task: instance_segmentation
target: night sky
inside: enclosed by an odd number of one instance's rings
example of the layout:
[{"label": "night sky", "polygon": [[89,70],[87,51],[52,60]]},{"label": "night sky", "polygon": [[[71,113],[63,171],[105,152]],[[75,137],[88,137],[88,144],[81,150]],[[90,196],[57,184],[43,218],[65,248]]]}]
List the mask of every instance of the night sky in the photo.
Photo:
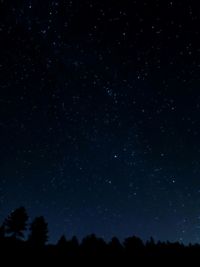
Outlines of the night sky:
[{"label": "night sky", "polygon": [[80,238],[93,232],[109,240],[113,235],[123,238],[134,234],[144,239],[152,236],[156,239],[186,242],[200,242],[200,26],[200,8],[197,1],[181,0],[171,1],[151,0],[122,0],[53,1],[41,0],[0,0],[0,7],[0,216],[1,222],[11,210],[24,205],[32,219],[35,215],[44,215],[49,224],[51,241],[55,242],[63,232],[68,239],[74,234]]}]

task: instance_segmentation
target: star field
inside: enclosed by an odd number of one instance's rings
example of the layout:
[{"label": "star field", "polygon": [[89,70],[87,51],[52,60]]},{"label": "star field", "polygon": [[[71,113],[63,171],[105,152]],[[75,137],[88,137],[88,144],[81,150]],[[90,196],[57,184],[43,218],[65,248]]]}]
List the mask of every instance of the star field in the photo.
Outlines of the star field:
[{"label": "star field", "polygon": [[82,237],[92,232],[107,239],[114,235],[123,238],[134,234],[146,239],[152,236],[156,239],[186,242],[200,242],[200,236],[200,103],[200,32],[199,28],[200,18],[198,1],[162,1],[158,0],[146,1],[64,1],[26,1],[22,0],[11,1],[1,0],[0,5],[0,110],[0,218],[3,219],[9,211],[24,204],[31,216],[44,215],[48,222],[52,241],[56,241],[63,232],[68,237],[75,235]]}]

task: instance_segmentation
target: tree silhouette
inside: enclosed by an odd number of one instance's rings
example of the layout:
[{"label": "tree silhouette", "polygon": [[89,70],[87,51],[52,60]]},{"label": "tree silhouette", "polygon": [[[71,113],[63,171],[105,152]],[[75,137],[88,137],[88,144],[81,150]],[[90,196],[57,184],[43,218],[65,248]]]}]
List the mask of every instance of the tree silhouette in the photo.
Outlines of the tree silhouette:
[{"label": "tree silhouette", "polygon": [[73,236],[71,240],[68,241],[68,246],[69,244],[68,249],[68,251],[71,256],[75,256],[77,253],[79,249],[79,242],[76,236]]},{"label": "tree silhouette", "polygon": [[20,207],[12,212],[6,219],[4,223],[5,232],[15,238],[22,238],[24,237],[24,233],[23,233],[26,229],[28,218],[27,212],[26,211],[24,207]]},{"label": "tree silhouette", "polygon": [[146,247],[150,248],[154,248],[155,246],[155,242],[153,238],[154,237],[150,237],[150,240],[147,240],[146,245]]},{"label": "tree silhouette", "polygon": [[75,236],[74,235],[70,241],[69,241],[71,245],[74,249],[77,249],[79,247],[79,243],[77,237]]},{"label": "tree silhouette", "polygon": [[143,241],[139,238],[135,236],[131,236],[133,237],[129,237],[124,240],[124,246],[126,250],[126,252],[130,254],[134,253],[137,254],[141,253],[144,248],[144,246]]},{"label": "tree silhouette", "polygon": [[48,225],[43,216],[39,216],[41,217],[36,217],[31,224],[30,229],[31,232],[29,236],[29,241],[31,244],[31,245],[40,247],[45,245],[45,244],[48,240]]},{"label": "tree silhouette", "polygon": [[58,247],[66,247],[67,243],[67,239],[66,239],[65,235],[62,235],[58,241],[57,243]]},{"label": "tree silhouette", "polygon": [[91,255],[95,256],[104,252],[105,250],[106,245],[105,241],[101,238],[96,237],[96,235],[94,234],[90,234],[92,235],[89,235],[84,238],[83,239],[81,245],[82,249],[85,254],[89,253]]},{"label": "tree silhouette", "polygon": [[119,256],[121,255],[123,251],[123,247],[118,238],[117,237],[113,237],[111,241],[110,241],[108,245],[110,254],[112,255],[115,254],[113,255],[117,254]]}]

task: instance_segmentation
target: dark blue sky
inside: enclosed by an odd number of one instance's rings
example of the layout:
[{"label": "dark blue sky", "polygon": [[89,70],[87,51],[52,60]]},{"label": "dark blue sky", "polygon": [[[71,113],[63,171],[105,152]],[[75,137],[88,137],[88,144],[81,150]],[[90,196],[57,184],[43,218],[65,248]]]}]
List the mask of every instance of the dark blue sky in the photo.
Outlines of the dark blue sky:
[{"label": "dark blue sky", "polygon": [[127,1],[50,1],[0,1],[0,135],[0,216],[2,220],[13,209],[24,204],[31,218],[37,215],[44,215],[49,223],[51,240],[55,241],[64,232],[68,238],[74,235],[81,237],[93,232],[107,239],[114,235],[123,238],[134,234],[146,239],[153,235],[158,240],[177,240],[185,242],[199,242],[200,234],[200,118],[200,32],[199,28],[200,18],[199,7],[197,1]]}]

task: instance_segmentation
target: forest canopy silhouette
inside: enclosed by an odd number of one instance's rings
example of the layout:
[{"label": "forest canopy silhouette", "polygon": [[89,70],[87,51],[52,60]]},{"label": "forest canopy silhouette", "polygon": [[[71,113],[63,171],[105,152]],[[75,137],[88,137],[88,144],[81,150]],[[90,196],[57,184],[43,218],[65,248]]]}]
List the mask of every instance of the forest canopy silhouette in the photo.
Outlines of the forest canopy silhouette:
[{"label": "forest canopy silhouette", "polygon": [[[43,216],[35,217],[32,222],[28,223],[29,217],[25,208],[23,207],[19,207],[11,212],[5,219],[0,227],[0,245],[1,257],[9,262],[14,260],[17,261],[27,257],[36,263],[42,260],[43,261],[56,264],[61,263],[85,261],[89,263],[94,261],[103,262],[109,260],[116,263],[121,262],[132,262],[136,261],[145,262],[146,260],[156,262],[162,259],[169,261],[176,259],[179,260],[194,259],[199,257],[200,249],[200,244],[193,244],[185,245],[179,242],[167,242],[155,241],[152,236],[147,242],[145,242],[137,236],[126,237],[124,241],[120,241],[117,237],[113,237],[110,241],[106,242],[103,238],[97,237],[94,233],[85,237],[80,242],[76,236],[75,236],[68,240],[63,234],[56,244],[48,244],[49,233],[48,228],[48,224]],[[13,254],[13,258],[9,256]]]}]

